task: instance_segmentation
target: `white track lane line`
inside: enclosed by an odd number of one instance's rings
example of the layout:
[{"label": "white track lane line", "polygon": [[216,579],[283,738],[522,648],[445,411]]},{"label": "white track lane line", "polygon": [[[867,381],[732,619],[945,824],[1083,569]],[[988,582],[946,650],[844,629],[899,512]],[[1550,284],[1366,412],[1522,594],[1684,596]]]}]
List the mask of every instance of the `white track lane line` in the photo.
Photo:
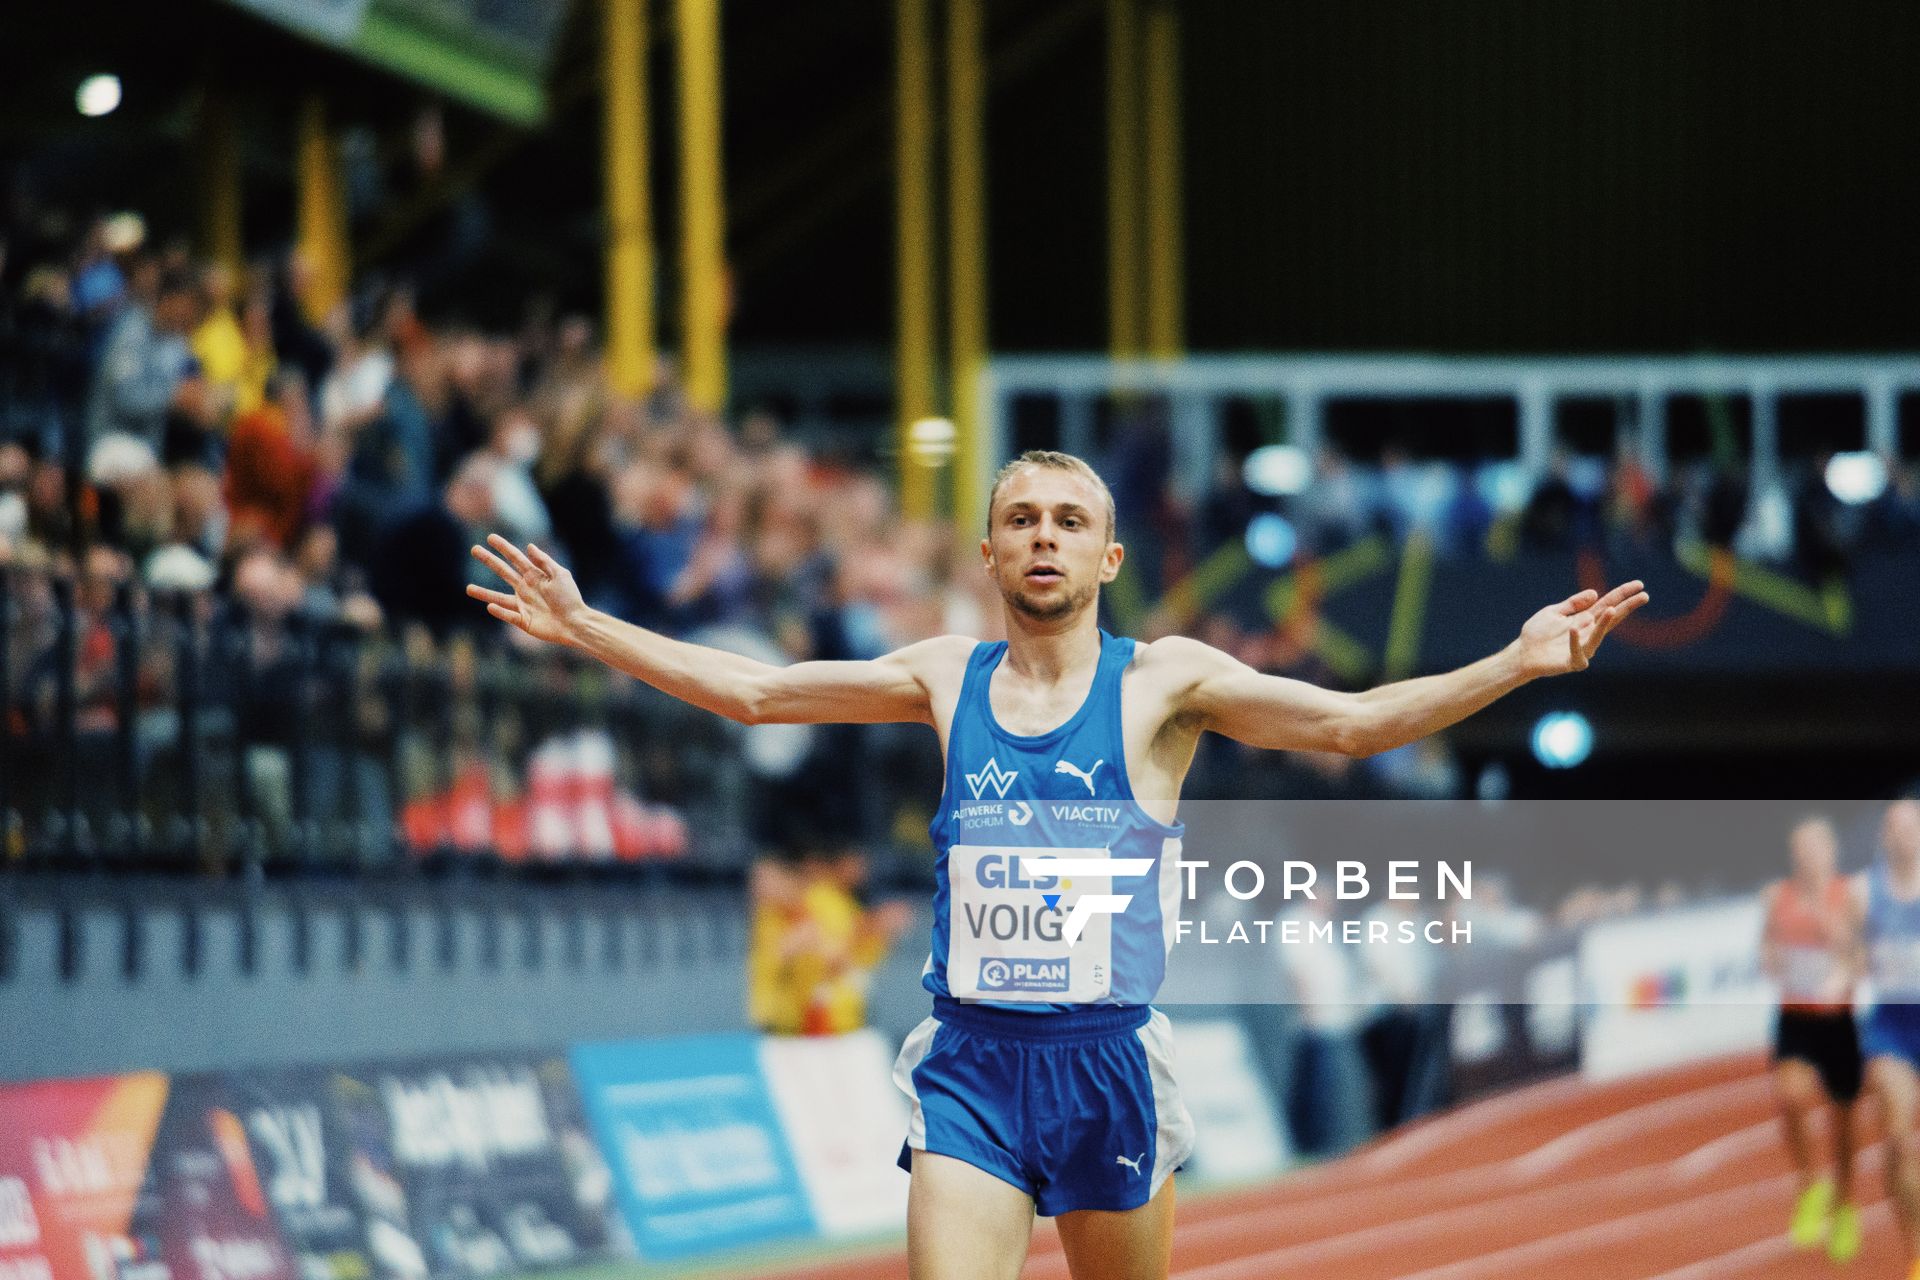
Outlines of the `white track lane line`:
[{"label": "white track lane line", "polygon": [[[1340,1249],[1356,1236],[1370,1243],[1405,1234],[1422,1235],[1450,1218],[1469,1222],[1483,1214],[1499,1219],[1509,1215],[1534,1193],[1525,1192],[1343,1235],[1295,1244],[1222,1263],[1176,1272],[1186,1280],[1228,1280],[1232,1277],[1284,1274],[1286,1264],[1305,1264],[1313,1253]],[[1564,1232],[1475,1259],[1466,1259],[1418,1274],[1418,1280],[1440,1280],[1492,1260],[1517,1263],[1540,1254],[1602,1241],[1620,1232],[1633,1233],[1680,1208],[1698,1211],[1704,1202],[1739,1201],[1764,1187],[1766,1195],[1790,1194],[1793,1175],[1782,1175],[1757,1183],[1749,1183]],[[1582,1190],[1601,1191],[1613,1184],[1630,1185],[1652,1176],[1664,1178],[1684,1197],[1684,1186],[1700,1179],[1731,1158],[1727,1138],[1734,1137],[1749,1145],[1755,1132],[1763,1133],[1772,1126],[1762,1123],[1716,1139],[1679,1158],[1661,1162],[1658,1170],[1645,1166],[1596,1177]],[[1188,1243],[1204,1236],[1211,1222],[1180,1233],[1179,1239]],[[1862,1165],[1871,1165],[1878,1155],[1878,1144],[1861,1152]],[[1546,1191],[1549,1196],[1563,1193],[1567,1184]],[[1694,1159],[1708,1152],[1711,1158]]]},{"label": "white track lane line", "polygon": [[[1721,1277],[1736,1275],[1753,1266],[1787,1260],[1803,1252],[1794,1248],[1781,1232],[1715,1256],[1646,1278],[1646,1280],[1717,1280]],[[1891,1202],[1881,1201],[1861,1212],[1863,1229],[1875,1231],[1894,1228],[1894,1217]]]}]

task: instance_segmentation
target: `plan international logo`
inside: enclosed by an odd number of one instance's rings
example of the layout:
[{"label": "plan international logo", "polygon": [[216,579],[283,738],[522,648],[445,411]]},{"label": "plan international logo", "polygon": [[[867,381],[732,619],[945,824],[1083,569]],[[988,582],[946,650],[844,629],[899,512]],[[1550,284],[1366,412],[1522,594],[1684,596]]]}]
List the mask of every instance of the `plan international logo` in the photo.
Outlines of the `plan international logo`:
[{"label": "plan international logo", "polygon": [[998,799],[1004,799],[1011,784],[1018,777],[1018,771],[1003,770],[997,763],[997,758],[990,758],[986,767],[979,772],[964,774],[975,800],[981,799],[986,789],[991,788]]}]

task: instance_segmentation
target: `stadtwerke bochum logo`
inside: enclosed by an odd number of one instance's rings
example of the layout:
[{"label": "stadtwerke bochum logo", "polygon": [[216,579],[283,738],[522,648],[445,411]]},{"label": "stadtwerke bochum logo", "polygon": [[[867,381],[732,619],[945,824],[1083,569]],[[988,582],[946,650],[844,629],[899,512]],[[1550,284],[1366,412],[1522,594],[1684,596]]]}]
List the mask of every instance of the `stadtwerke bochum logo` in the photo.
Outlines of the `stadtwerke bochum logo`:
[{"label": "stadtwerke bochum logo", "polygon": [[997,764],[997,758],[990,758],[985,768],[976,773],[966,773],[965,778],[974,798],[981,799],[986,789],[992,787],[996,798],[1004,799],[1011,784],[1018,777],[1018,770],[1004,770]]}]

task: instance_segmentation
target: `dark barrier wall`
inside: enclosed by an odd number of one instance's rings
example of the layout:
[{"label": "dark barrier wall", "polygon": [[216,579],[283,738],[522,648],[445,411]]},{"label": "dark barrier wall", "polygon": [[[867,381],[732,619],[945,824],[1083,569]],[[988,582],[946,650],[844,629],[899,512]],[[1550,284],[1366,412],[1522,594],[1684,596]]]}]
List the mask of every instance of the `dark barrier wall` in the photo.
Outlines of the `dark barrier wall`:
[{"label": "dark barrier wall", "polygon": [[[380,894],[336,888],[332,899],[263,889],[251,908],[214,885],[137,885],[78,909],[33,900],[14,908],[10,975],[0,982],[0,1027],[23,1033],[0,1035],[0,1081],[74,1077],[142,1069],[183,1072],[485,1052],[539,1051],[560,1043],[745,1030],[745,907],[737,891],[598,897],[508,890],[395,907]],[[923,911],[875,978],[871,1020],[895,1043],[925,1014],[927,998],[918,983],[930,923]]]},{"label": "dark barrier wall", "polygon": [[[302,922],[284,897],[273,896],[253,908],[250,927],[235,906],[204,906],[189,915],[184,902],[81,908],[73,945],[64,940],[60,917],[51,907],[27,907],[16,918],[15,973],[0,986],[0,1026],[29,1032],[0,1036],[0,1081],[68,1077],[141,1069],[192,1071],[484,1051],[534,1050],[571,1041],[744,1028],[743,909],[737,901],[663,903],[647,911],[559,910],[549,902],[530,912],[499,903],[457,907],[310,909]],[[125,974],[131,918],[143,968],[135,980]],[[69,980],[59,972],[67,946],[78,945],[77,970]]]}]

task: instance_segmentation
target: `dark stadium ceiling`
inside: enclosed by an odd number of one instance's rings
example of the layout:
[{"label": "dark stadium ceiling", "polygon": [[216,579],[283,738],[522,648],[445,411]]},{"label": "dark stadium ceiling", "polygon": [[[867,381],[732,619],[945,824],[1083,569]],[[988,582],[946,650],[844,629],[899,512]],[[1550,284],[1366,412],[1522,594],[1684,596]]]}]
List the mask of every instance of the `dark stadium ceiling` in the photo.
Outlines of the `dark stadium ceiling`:
[{"label": "dark stadium ceiling", "polygon": [[[486,244],[449,304],[501,323],[530,292],[549,291],[566,306],[597,306],[601,143],[596,3],[573,4],[551,57],[545,123],[527,128],[279,27],[223,0],[181,0],[162,6],[75,0],[58,19],[10,26],[0,49],[0,170],[78,217],[93,210],[136,208],[147,214],[157,234],[187,236],[195,226],[194,122],[204,85],[223,84],[244,121],[245,217],[249,249],[264,250],[282,242],[292,221],[294,121],[303,95],[319,89],[336,124],[360,127],[373,141],[396,198],[354,231],[360,265],[397,270],[456,217],[479,218]],[[824,244],[859,249],[871,317],[884,326],[891,163],[890,7],[876,0],[729,0],[724,38],[729,226],[738,285],[782,273],[784,261],[814,261]],[[671,10],[656,1],[652,45],[653,170],[661,288],[672,289],[675,213]],[[423,107],[442,103],[447,164],[431,193],[407,170],[413,123]],[[123,104],[104,119],[82,119],[74,105],[81,79],[105,71],[121,78]],[[814,317],[846,303],[845,290],[824,289]],[[853,238],[835,223],[851,208],[862,226]],[[1070,4],[1084,20],[1093,5]]]},{"label": "dark stadium ceiling", "polygon": [[[1880,350],[1920,348],[1920,174],[1904,142],[1920,112],[1920,5],[1809,6],[1796,0],[1633,0],[1589,6],[1498,0],[1444,7],[1425,0],[1181,0],[1187,334],[1195,349],[1427,349],[1471,352]],[[302,92],[324,86],[338,120],[359,126],[396,199],[354,231],[360,262],[392,270],[443,241],[473,244],[446,303],[506,323],[535,291],[593,310],[600,290],[600,131],[595,0],[573,3],[551,64],[546,125],[531,131],[461,105],[445,109],[447,204],[407,174],[410,123],[431,92],[287,33],[238,7],[271,0],[78,0],[12,3],[0,34],[0,173],[20,174],[72,209],[142,206],[161,230],[194,226],[193,106],[200,83],[229,82],[244,119],[248,242],[271,247],[291,225],[291,123]],[[734,273],[736,341],[888,344],[892,329],[892,10],[889,0],[722,0],[728,254]],[[1104,44],[1101,0],[992,0],[987,125],[991,338],[996,349],[1098,349],[1106,342]],[[654,0],[653,171],[662,323],[672,341],[676,215],[671,2]],[[125,104],[103,120],[81,120],[72,98],[80,77],[103,70],[123,76]]]}]

